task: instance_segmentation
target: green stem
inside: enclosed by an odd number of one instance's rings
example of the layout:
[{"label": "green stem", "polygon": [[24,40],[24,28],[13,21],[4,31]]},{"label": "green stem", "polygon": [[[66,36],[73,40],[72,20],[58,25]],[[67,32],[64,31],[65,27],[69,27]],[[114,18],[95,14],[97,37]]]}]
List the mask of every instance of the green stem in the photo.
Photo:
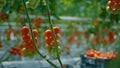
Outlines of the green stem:
[{"label": "green stem", "polygon": [[[1,62],[8,59],[11,55],[11,54],[7,56],[8,57],[4,59],[4,58],[7,53],[8,51],[9,53],[9,51],[12,47],[11,47],[7,49],[2,56],[1,55],[0,62]],[[19,40],[18,39],[13,47],[16,46],[18,44]]]},{"label": "green stem", "polygon": [[9,51],[7,50],[2,56],[0,59],[3,59],[7,53]]},{"label": "green stem", "polygon": [[56,47],[57,58],[61,66],[61,68],[63,68],[63,65],[60,58],[58,49],[58,45],[55,33],[53,29],[53,23],[52,25],[51,14],[50,16],[51,12],[49,6],[48,1],[46,0],[46,5],[48,13],[49,13],[48,17],[50,28],[52,32],[56,46],[55,49]]},{"label": "green stem", "polygon": [[33,33],[32,32],[32,27],[30,19],[28,13],[25,3],[25,1],[23,0],[23,2],[26,14],[28,21],[29,26],[31,35],[32,36],[32,40],[34,45],[34,47],[36,51],[39,55],[40,56],[43,58],[50,64],[54,67],[57,68],[57,66],[52,62],[48,59],[47,59],[45,55],[41,54],[38,49],[35,42]]},{"label": "green stem", "polygon": [[11,54],[9,55],[5,58],[0,60],[0,63],[7,60],[11,57]]},{"label": "green stem", "polygon": [[4,68],[3,64],[1,63],[3,62],[0,63],[2,68]]}]

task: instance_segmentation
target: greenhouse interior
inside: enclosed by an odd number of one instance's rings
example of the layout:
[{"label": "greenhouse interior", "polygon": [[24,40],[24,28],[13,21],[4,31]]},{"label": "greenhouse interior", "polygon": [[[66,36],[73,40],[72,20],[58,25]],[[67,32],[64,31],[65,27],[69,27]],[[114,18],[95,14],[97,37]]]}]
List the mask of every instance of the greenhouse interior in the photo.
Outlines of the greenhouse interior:
[{"label": "greenhouse interior", "polygon": [[0,0],[0,68],[120,68],[120,14],[120,0]]}]

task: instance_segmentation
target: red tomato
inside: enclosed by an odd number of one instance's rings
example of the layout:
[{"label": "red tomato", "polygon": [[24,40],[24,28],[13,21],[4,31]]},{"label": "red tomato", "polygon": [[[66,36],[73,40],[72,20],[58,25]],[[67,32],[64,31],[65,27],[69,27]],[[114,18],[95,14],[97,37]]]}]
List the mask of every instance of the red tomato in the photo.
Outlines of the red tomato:
[{"label": "red tomato", "polygon": [[115,5],[114,5],[116,9],[120,9],[120,3],[118,2],[119,3],[115,3]]},{"label": "red tomato", "polygon": [[37,37],[38,33],[38,32],[35,28],[33,31],[34,37]]},{"label": "red tomato", "polygon": [[7,30],[7,39],[10,39],[12,31],[12,29],[10,28],[8,29]]},{"label": "red tomato", "polygon": [[[52,46],[56,46],[56,45],[55,41],[52,41],[51,44]],[[58,47],[60,45],[60,41],[58,39],[57,41]]]},{"label": "red tomato", "polygon": [[40,48],[40,44],[38,43],[37,42],[37,47]]},{"label": "red tomato", "polygon": [[31,44],[30,43],[26,43],[26,41],[23,45],[23,48],[29,48],[27,47]]},{"label": "red tomato", "polygon": [[84,35],[85,39],[89,39],[89,33],[88,35],[86,31],[85,30]]},{"label": "red tomato", "polygon": [[[34,39],[34,40],[37,44],[38,42],[38,40],[36,36]],[[31,38],[28,43],[29,44],[33,44],[33,42]]]},{"label": "red tomato", "polygon": [[14,55],[16,55],[17,54],[15,50],[11,49],[10,48],[9,53],[10,53]]},{"label": "red tomato", "polygon": [[112,7],[113,5],[114,7],[114,1],[108,1],[108,6]]},{"label": "red tomato", "polygon": [[60,28],[56,26],[57,27],[53,27],[55,34],[60,33]]},{"label": "red tomato", "polygon": [[97,33],[92,40],[92,44],[94,45],[98,43],[99,41],[99,35]]},{"label": "red tomato", "polygon": [[34,18],[33,21],[35,24],[37,22],[37,18]]},{"label": "red tomato", "polygon": [[39,17],[37,20],[38,23],[41,23],[42,21],[43,20]]},{"label": "red tomato", "polygon": [[106,37],[102,39],[102,43],[104,44],[108,44],[109,43],[109,39],[110,38]]},{"label": "red tomato", "polygon": [[114,32],[110,31],[108,34],[110,44],[111,43],[113,43],[115,39],[114,36],[115,35]]},{"label": "red tomato", "polygon": [[72,36],[68,37],[67,42],[71,43],[75,41],[75,36],[74,35],[70,35]]},{"label": "red tomato", "polygon": [[37,44],[38,42],[38,40],[36,36],[34,39]]},{"label": "red tomato", "polygon": [[47,29],[44,33],[44,36],[48,36],[46,37],[52,36],[52,31],[48,29],[48,31]]},{"label": "red tomato", "polygon": [[70,47],[67,45],[65,46],[64,47],[67,54],[70,54]]},{"label": "red tomato", "polygon": [[14,30],[14,35],[17,35],[19,32],[19,30]]},{"label": "red tomato", "polygon": [[49,44],[54,40],[52,36],[48,37],[45,37],[45,41],[48,45]]},{"label": "red tomato", "polygon": [[22,29],[22,35],[28,34],[29,32],[29,28],[27,26],[23,26]]},{"label": "red tomato", "polygon": [[35,53],[36,51],[33,44],[29,46],[28,50],[29,50]]},{"label": "red tomato", "polygon": [[2,42],[1,44],[0,42],[0,48],[4,47],[3,46]]},{"label": "red tomato", "polygon": [[30,38],[30,35],[28,33],[27,35],[23,35],[22,38],[24,41],[25,42],[29,42]]}]

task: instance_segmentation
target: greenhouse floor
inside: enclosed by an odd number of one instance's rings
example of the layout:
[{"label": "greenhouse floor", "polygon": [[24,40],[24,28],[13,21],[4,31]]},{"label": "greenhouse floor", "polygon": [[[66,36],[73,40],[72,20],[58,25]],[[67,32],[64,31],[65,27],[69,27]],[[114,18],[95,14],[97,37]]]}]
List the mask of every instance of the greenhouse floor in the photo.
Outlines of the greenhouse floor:
[{"label": "greenhouse floor", "polygon": [[[52,68],[54,67],[50,66],[50,64],[49,64],[44,60],[39,61],[35,60],[24,60],[22,61],[7,61],[3,62],[0,64],[0,68]],[[73,58],[65,58],[63,59],[62,57],[62,63],[65,65],[69,65],[68,68],[76,68],[80,68],[80,57],[76,57],[76,58],[71,59]],[[57,60],[52,61],[58,66],[59,66],[59,62],[58,64]],[[71,66],[72,66],[73,67],[71,67]]]}]

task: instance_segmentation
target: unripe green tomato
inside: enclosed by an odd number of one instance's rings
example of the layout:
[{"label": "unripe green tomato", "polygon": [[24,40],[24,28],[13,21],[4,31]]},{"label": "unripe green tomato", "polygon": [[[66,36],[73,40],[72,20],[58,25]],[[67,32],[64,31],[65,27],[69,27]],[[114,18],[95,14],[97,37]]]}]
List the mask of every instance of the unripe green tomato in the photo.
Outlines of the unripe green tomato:
[{"label": "unripe green tomato", "polygon": [[39,4],[40,0],[28,0],[26,3],[27,8],[30,8],[35,9]]},{"label": "unripe green tomato", "polygon": [[29,8],[30,8],[30,4],[28,0],[26,3],[26,7]]},{"label": "unripe green tomato", "polygon": [[112,12],[112,14],[118,14],[118,10],[117,9],[113,9]]},{"label": "unripe green tomato", "polygon": [[28,0],[28,2],[33,3],[37,0]]},{"label": "unripe green tomato", "polygon": [[34,4],[32,4],[31,3],[30,8],[34,9],[39,5],[36,3]]},{"label": "unripe green tomato", "polygon": [[52,46],[47,44],[45,46],[46,50],[51,51],[52,50]]},{"label": "unripe green tomato", "polygon": [[28,1],[31,5],[35,4],[37,0],[28,0]]},{"label": "unripe green tomato", "polygon": [[1,8],[6,5],[6,0],[0,0],[0,8]]},{"label": "unripe green tomato", "polygon": [[21,50],[22,56],[26,56],[28,54],[28,50],[25,48],[24,48]]},{"label": "unripe green tomato", "polygon": [[39,0],[28,0],[31,4],[34,3],[41,1]]},{"label": "unripe green tomato", "polygon": [[106,8],[106,12],[108,12],[108,13],[112,11],[111,7],[107,6]]}]

